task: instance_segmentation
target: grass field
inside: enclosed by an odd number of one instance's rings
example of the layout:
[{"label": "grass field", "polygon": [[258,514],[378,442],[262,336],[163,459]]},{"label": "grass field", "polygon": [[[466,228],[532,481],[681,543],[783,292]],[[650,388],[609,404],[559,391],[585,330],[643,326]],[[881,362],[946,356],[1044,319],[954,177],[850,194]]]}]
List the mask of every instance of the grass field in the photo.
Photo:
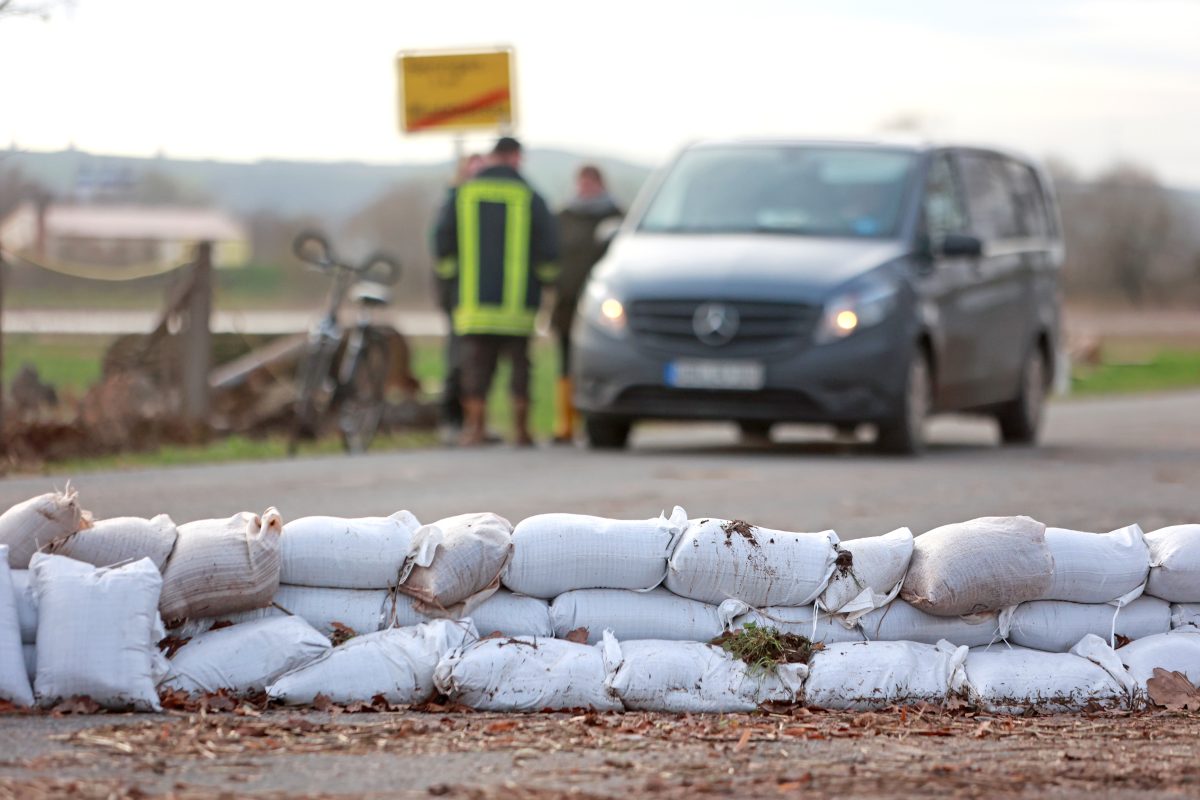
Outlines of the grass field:
[{"label": "grass field", "polygon": [[[1168,390],[1200,386],[1200,348],[1157,345],[1151,342],[1125,342],[1106,346],[1100,366],[1077,366],[1072,379],[1072,396],[1083,396]],[[99,376],[101,359],[109,340],[103,337],[33,335],[9,335],[4,338],[3,376],[6,386],[25,362],[35,364],[43,380],[53,384],[64,398],[80,397]],[[156,451],[65,462],[54,465],[54,471],[74,471],[141,466],[154,466],[280,457],[287,451],[283,437],[266,438],[230,437],[202,446],[168,446]],[[536,439],[545,440],[552,436],[554,425],[554,396],[558,355],[555,343],[541,338],[532,345],[531,426]],[[413,339],[413,371],[432,400],[440,390],[444,371],[443,345],[439,339]],[[512,432],[511,406],[508,395],[508,367],[502,364],[489,397],[489,427],[504,436]],[[406,433],[381,437],[373,447],[381,450],[434,444],[434,433]],[[340,443],[330,440],[306,445],[302,453],[339,453]]]}]

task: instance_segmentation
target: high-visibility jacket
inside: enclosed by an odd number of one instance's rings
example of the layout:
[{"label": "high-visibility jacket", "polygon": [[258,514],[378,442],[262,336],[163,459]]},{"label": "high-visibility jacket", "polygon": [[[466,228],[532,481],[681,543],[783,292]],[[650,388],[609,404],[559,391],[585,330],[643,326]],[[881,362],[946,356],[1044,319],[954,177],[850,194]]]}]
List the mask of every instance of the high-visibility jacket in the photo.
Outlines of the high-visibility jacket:
[{"label": "high-visibility jacket", "polygon": [[490,167],[451,192],[441,210],[435,232],[438,279],[453,285],[453,327],[457,335],[485,334],[527,336],[534,331],[534,317],[539,306],[543,284],[553,283],[557,276],[557,241],[556,224],[543,198],[534,191],[515,169],[503,165]]}]

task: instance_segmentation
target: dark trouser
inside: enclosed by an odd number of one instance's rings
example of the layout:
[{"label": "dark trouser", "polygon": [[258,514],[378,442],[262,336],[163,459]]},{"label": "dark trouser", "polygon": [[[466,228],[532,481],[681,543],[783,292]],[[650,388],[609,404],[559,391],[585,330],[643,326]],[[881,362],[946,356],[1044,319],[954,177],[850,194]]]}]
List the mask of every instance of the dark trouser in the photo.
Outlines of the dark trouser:
[{"label": "dark trouser", "polygon": [[510,362],[511,368],[510,392],[514,398],[525,399],[529,397],[530,363],[528,352],[529,337],[475,334],[459,337],[461,345],[461,376],[462,398],[467,399],[486,399],[499,360],[502,355]]},{"label": "dark trouser", "polygon": [[449,332],[447,336],[445,354],[446,370],[441,405],[441,415],[444,423],[457,427],[461,427],[463,420],[462,397],[462,340],[453,331],[453,316],[448,314]]},{"label": "dark trouser", "polygon": [[570,377],[570,349],[571,343],[570,330],[569,327],[564,329],[560,329],[557,333],[560,355],[560,377],[565,378]]}]

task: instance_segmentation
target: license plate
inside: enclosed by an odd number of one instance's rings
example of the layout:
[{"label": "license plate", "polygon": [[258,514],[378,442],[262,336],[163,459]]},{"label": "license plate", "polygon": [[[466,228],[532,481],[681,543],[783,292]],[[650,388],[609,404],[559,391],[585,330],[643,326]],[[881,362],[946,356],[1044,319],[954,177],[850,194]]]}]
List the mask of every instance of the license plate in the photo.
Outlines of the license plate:
[{"label": "license plate", "polygon": [[745,390],[759,390],[765,385],[765,367],[761,362],[744,360],[698,360],[679,360],[667,363],[664,372],[665,385],[680,388]]}]

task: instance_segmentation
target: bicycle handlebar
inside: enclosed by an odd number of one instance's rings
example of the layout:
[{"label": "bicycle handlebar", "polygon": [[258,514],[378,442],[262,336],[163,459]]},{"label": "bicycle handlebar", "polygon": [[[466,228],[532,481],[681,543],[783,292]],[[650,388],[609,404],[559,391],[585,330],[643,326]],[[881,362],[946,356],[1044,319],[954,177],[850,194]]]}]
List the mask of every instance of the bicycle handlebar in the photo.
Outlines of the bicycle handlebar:
[{"label": "bicycle handlebar", "polygon": [[401,268],[399,262],[389,255],[378,251],[370,256],[357,266],[353,266],[339,262],[335,257],[329,242],[320,232],[313,230],[304,230],[293,240],[293,252],[299,260],[324,270],[333,269],[350,273],[358,277],[389,285],[394,283],[400,278]]}]

